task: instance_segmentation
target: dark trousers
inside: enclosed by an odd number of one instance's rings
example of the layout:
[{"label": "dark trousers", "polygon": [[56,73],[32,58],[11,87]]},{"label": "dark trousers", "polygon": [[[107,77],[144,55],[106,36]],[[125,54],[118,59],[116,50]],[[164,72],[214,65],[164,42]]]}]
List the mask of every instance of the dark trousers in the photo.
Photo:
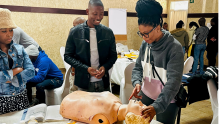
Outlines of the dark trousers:
[{"label": "dark trousers", "polygon": [[191,56],[194,57],[194,52],[195,44],[192,45]]},{"label": "dark trousers", "polygon": [[101,81],[94,82],[90,82],[87,90],[79,87],[78,88],[79,91],[96,92],[99,92],[108,91],[112,92],[110,91],[110,87],[109,87],[105,89],[104,87],[104,83],[101,79]]},{"label": "dark trousers", "polygon": [[52,89],[57,88],[61,86],[63,82],[64,81],[59,79],[59,78],[56,78],[52,79],[47,79],[40,83],[32,82],[28,82],[26,85],[27,93],[29,102],[31,103],[32,101],[32,87],[36,87],[36,98],[38,99],[40,103],[45,103],[45,91],[43,90],[48,89]]},{"label": "dark trousers", "polygon": [[208,63],[209,66],[215,66],[216,64],[216,58],[218,51],[219,50],[213,50],[215,49],[207,51],[207,55]]},{"label": "dark trousers", "polygon": [[[178,113],[179,107],[175,104],[177,103],[170,103],[166,110],[162,113],[158,114],[156,114],[156,120],[164,124],[174,124],[175,122],[176,117]],[[142,96],[141,102],[147,106],[153,103],[154,101],[154,100],[145,95],[141,90],[139,94],[140,95]]]}]

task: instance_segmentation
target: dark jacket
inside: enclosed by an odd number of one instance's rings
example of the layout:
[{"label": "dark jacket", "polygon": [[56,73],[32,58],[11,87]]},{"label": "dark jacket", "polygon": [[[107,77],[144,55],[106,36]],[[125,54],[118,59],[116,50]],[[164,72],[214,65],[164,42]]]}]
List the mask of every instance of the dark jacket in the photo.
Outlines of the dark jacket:
[{"label": "dark jacket", "polygon": [[[84,89],[88,89],[88,83],[89,85],[91,75],[87,71],[90,66],[91,68],[90,55],[90,41],[89,43],[90,37],[90,31],[86,21],[82,24],[78,25],[72,29],[71,30],[67,40],[66,45],[64,57],[64,60],[73,67],[75,68],[75,79],[74,84],[79,87]],[[108,71],[113,65],[117,59],[117,55],[114,35],[111,29],[101,24],[97,26],[95,26],[96,32],[97,41],[97,45],[99,57],[99,61],[100,67],[104,66],[105,70],[105,74],[102,79],[104,83],[104,87],[107,88],[109,87],[109,76]]]},{"label": "dark jacket", "polygon": [[34,82],[38,83],[42,82],[47,79],[52,79],[57,77],[58,78],[61,80],[63,80],[63,75],[61,71],[59,69],[47,55],[44,51],[40,51],[40,52],[35,62],[33,62],[33,64],[35,68],[35,77],[27,81],[30,82]]},{"label": "dark jacket", "polygon": [[170,32],[173,36],[174,38],[178,40],[181,44],[181,45],[187,49],[188,49],[188,46],[189,38],[188,34],[185,29],[181,28],[178,28]]},{"label": "dark jacket", "polygon": [[[218,51],[218,26],[214,26],[210,28],[212,29],[209,30],[209,33],[207,39],[207,46],[206,50],[209,51]],[[210,40],[212,37],[213,39],[213,37],[217,40],[215,41],[214,42]]]}]

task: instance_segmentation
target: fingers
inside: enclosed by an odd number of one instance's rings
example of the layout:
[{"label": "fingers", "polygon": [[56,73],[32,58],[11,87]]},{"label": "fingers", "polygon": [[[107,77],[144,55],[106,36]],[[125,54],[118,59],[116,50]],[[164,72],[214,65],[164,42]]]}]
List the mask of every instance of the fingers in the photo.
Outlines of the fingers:
[{"label": "fingers", "polygon": [[131,97],[130,95],[129,100],[131,100],[134,95],[134,92],[132,92]]}]

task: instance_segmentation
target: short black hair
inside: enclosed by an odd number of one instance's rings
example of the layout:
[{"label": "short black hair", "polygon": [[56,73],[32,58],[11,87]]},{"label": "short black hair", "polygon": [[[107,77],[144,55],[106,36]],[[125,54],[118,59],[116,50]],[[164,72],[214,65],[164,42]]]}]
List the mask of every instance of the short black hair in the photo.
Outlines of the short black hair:
[{"label": "short black hair", "polygon": [[135,9],[137,13],[138,19],[138,24],[141,25],[141,24],[145,25],[149,25],[155,27],[159,25],[162,27],[163,22],[162,15],[161,17],[163,10],[163,9],[159,2],[158,2],[154,0],[138,0],[137,4],[136,2],[136,7]]},{"label": "short black hair", "polygon": [[217,24],[218,26],[218,17],[215,17],[211,19],[211,22],[214,22],[216,26]]},{"label": "short black hair", "polygon": [[193,21],[189,23],[190,28],[191,27],[195,26],[197,30],[198,27],[199,28],[198,24],[195,22]]},{"label": "short black hair", "polygon": [[89,6],[100,6],[104,7],[104,6],[101,0],[90,0],[89,2]]},{"label": "short black hair", "polygon": [[163,25],[166,25],[167,23],[165,21]]},{"label": "short black hair", "polygon": [[182,27],[184,24],[185,23],[181,20],[176,24],[176,28],[182,28]]},{"label": "short black hair", "polygon": [[206,19],[203,17],[201,17],[198,21],[200,26],[205,26]]}]

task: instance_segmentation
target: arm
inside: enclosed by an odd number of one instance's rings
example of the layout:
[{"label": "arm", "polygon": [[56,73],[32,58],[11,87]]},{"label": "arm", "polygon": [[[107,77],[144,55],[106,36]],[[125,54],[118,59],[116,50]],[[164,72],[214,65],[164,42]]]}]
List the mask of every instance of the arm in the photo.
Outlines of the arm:
[{"label": "arm", "polygon": [[87,73],[87,71],[89,67],[89,66],[86,65],[82,63],[78,60],[74,58],[76,46],[75,47],[74,41],[73,34],[75,30],[73,30],[75,29],[71,30],[70,35],[68,37],[66,44],[64,57],[64,61],[66,62],[76,69],[77,68],[82,71],[86,73]]},{"label": "arm", "polygon": [[117,54],[116,49],[115,38],[113,32],[112,33],[111,41],[109,42],[111,42],[110,47],[108,59],[107,63],[106,63],[103,65],[106,71],[108,72],[108,71],[113,65],[117,59]]},{"label": "arm", "polygon": [[184,38],[185,46],[185,47],[187,51],[189,46],[188,45],[189,41],[189,37],[187,31],[186,34]]},{"label": "arm", "polygon": [[30,82],[38,82],[36,83],[41,82],[43,82],[44,78],[45,79],[47,74],[50,67],[50,63],[49,58],[47,59],[43,59],[45,58],[41,59],[39,63],[38,64],[38,69],[39,69],[37,73],[37,75],[33,76],[35,77],[27,81]]},{"label": "arm", "polygon": [[29,57],[25,51],[23,47],[22,48],[24,58],[23,63],[23,71],[17,74],[17,75],[21,75],[22,78],[25,82],[30,79],[34,77],[35,74],[34,67]]},{"label": "arm", "polygon": [[[182,75],[183,71],[184,61],[184,57],[182,52],[176,52],[172,51],[170,58],[167,64],[167,81],[162,91],[156,100],[155,100],[153,104],[151,104],[154,108],[157,114],[164,112],[170,103],[174,98],[178,92],[181,84]],[[174,51],[179,51],[177,50],[176,50]],[[179,48],[180,50],[180,47]]]}]

